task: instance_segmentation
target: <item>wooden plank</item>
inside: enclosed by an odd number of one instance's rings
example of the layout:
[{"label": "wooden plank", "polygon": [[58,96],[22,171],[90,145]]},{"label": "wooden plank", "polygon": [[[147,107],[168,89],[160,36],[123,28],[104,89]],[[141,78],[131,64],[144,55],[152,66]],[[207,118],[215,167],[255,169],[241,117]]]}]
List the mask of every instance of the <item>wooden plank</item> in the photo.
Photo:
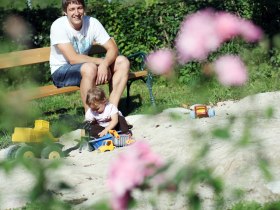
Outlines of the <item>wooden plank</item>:
[{"label": "wooden plank", "polygon": [[75,92],[75,91],[79,90],[79,87],[75,86],[71,86],[62,88],[58,88],[53,85],[49,85],[40,87],[29,88],[31,89],[18,90],[11,92],[8,94],[12,97],[23,96],[26,100],[30,100],[42,98],[46,97],[60,94],[65,93]]},{"label": "wooden plank", "polygon": [[[49,61],[50,53],[50,47],[44,47],[42,48],[38,48],[26,50],[12,52],[8,53],[0,54],[0,69],[2,69],[20,66],[35,64],[40,63],[47,62]],[[106,50],[100,45],[95,44],[97,45],[93,45],[89,53],[90,55],[107,53],[106,52]]]},{"label": "wooden plank", "polygon": [[129,74],[129,79],[138,78],[147,76],[148,72],[149,71],[144,70],[143,71],[131,72]]},{"label": "wooden plank", "polygon": [[[58,88],[53,85],[47,85],[45,86],[37,87],[23,90],[19,90],[11,92],[10,91],[10,96],[15,97],[19,95],[26,95],[26,99],[29,100],[37,99],[55,95],[74,92],[80,89],[80,88],[76,86],[72,86],[60,88]],[[139,71],[137,72],[130,72],[129,75],[129,79],[135,79],[139,78],[144,77],[147,75],[147,71]]]},{"label": "wooden plank", "polygon": [[38,92],[34,94],[33,99],[47,97],[47,96],[51,96],[59,94],[66,93],[74,92],[80,89],[79,87],[75,86],[71,86],[60,88],[58,88],[53,85],[49,85],[47,86],[39,87]]},{"label": "wooden plank", "polygon": [[2,54],[0,54],[0,69],[8,68],[13,67],[26,65],[40,63],[49,61],[50,51],[50,47],[46,47],[42,48],[30,49],[28,50],[18,51]]}]

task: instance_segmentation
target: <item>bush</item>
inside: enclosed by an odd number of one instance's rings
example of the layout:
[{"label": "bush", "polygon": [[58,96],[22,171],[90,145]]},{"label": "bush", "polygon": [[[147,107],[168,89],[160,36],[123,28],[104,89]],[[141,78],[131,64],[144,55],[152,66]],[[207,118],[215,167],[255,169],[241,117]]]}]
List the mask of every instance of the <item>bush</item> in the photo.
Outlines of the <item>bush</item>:
[{"label": "bush", "polygon": [[[230,11],[236,13],[242,17],[247,19],[251,19],[262,27],[269,38],[273,37],[279,31],[276,31],[280,23],[278,15],[280,8],[280,3],[276,2],[270,2],[249,0],[225,1],[222,2],[217,0],[205,1],[164,0],[151,4],[147,5],[142,1],[137,1],[121,3],[123,1],[113,1],[110,3],[106,0],[97,1],[95,0],[87,0],[87,14],[98,18],[108,31],[110,35],[114,37],[122,54],[127,55],[140,51],[149,52],[161,48],[173,48],[175,39],[181,22],[185,15],[192,13],[200,9],[211,7],[220,10]],[[3,43],[2,52],[7,52],[27,48],[34,48],[38,47],[49,46],[49,32],[52,22],[56,19],[61,16],[61,9],[56,5],[43,8],[37,7],[33,9],[10,9],[0,8],[0,19],[3,23],[7,17],[12,14],[19,15],[32,25],[32,30],[26,39],[30,40],[31,45],[20,45],[14,40],[10,40],[5,34],[2,27],[0,30],[0,42]],[[179,81],[189,84],[195,80],[196,76],[200,74],[198,66],[200,64],[192,63],[179,70]],[[225,54],[226,52],[234,54],[244,47],[250,50],[255,46],[245,44],[237,39],[226,44],[216,53],[210,56],[208,60],[213,60],[220,53]],[[25,72],[28,72],[25,77],[15,81],[13,77],[7,73],[1,72],[1,78],[5,78],[5,85],[11,86],[22,83],[22,81],[34,74],[36,67],[32,67],[28,66],[23,68]],[[40,67],[41,72],[32,78],[39,83],[45,83],[50,82],[50,72],[47,64]],[[273,65],[279,66],[279,60],[275,50],[271,49],[272,57],[265,61],[268,70]],[[268,17],[266,9],[270,10],[271,15]],[[269,39],[271,48],[273,39]]]}]

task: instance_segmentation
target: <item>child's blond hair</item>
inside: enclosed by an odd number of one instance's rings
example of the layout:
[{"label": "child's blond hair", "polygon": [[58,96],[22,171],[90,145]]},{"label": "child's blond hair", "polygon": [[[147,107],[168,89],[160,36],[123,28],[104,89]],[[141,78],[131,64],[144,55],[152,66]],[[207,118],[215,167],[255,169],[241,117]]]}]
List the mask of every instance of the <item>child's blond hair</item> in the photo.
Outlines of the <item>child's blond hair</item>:
[{"label": "child's blond hair", "polygon": [[92,88],[87,92],[86,103],[89,107],[91,105],[95,106],[98,106],[100,104],[106,103],[107,101],[106,95],[104,90],[98,87],[94,87]]}]

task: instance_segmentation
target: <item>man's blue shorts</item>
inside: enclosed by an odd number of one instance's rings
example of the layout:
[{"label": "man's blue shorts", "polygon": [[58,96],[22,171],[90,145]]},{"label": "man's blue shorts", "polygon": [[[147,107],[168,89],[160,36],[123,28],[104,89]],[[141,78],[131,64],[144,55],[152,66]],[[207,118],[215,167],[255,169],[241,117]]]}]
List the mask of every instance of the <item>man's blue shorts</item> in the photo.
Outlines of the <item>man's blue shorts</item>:
[{"label": "man's blue shorts", "polygon": [[70,64],[66,64],[58,68],[52,75],[53,82],[55,86],[59,88],[67,86],[80,86],[81,78],[82,80],[81,73],[81,66],[84,64],[82,63],[80,64],[76,64],[72,65]]}]

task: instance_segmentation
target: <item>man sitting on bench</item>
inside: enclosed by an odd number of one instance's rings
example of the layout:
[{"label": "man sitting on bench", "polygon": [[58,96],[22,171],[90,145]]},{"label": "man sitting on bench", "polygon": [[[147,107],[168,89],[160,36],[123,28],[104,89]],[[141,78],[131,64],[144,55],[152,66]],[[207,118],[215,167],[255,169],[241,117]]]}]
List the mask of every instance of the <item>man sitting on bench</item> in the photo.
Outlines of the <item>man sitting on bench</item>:
[{"label": "man sitting on bench", "polygon": [[[127,83],[129,71],[129,62],[126,57],[118,55],[118,49],[115,43],[110,37],[100,22],[96,19],[85,15],[85,4],[84,0],[62,0],[63,11],[65,16],[59,18],[52,23],[50,34],[51,45],[50,60],[50,64],[53,81],[56,87],[75,86],[79,86],[82,100],[85,111],[86,112],[88,108],[86,101],[86,95],[88,90],[97,85],[103,84],[107,81],[109,81],[110,89],[110,94],[109,101],[117,107],[123,91]],[[103,46],[107,51],[104,58],[99,58],[91,57],[87,55],[93,43],[97,43]]]}]

